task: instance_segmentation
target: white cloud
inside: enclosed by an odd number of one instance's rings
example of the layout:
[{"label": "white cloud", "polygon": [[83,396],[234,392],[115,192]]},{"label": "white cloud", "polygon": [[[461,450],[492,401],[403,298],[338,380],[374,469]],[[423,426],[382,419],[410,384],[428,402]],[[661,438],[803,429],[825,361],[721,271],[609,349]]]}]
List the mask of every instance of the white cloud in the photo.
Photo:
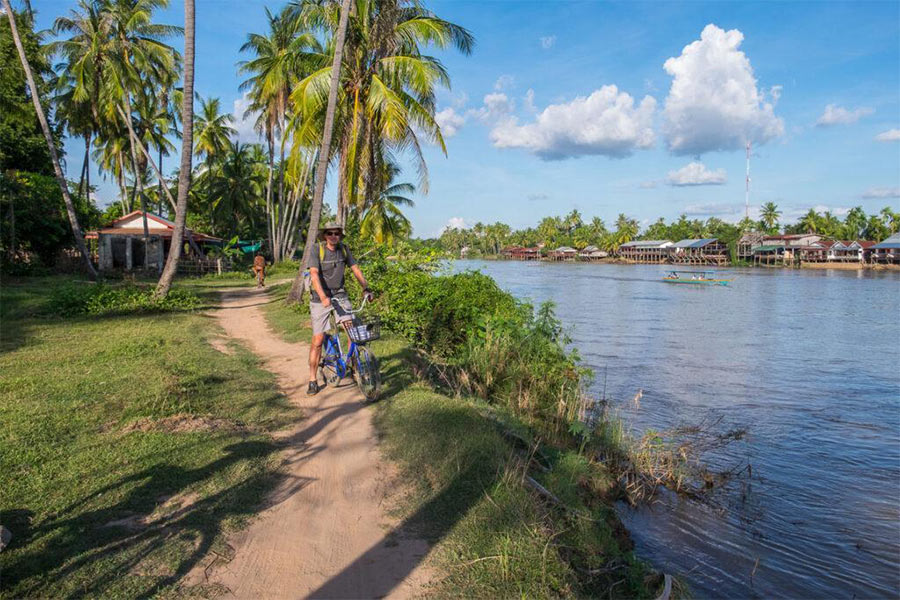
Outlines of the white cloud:
[{"label": "white cloud", "polygon": [[451,217],[444,226],[439,229],[438,235],[439,235],[448,229],[465,229],[469,227],[465,222],[464,218],[460,217]]},{"label": "white cloud", "polygon": [[508,89],[513,85],[515,80],[513,76],[508,74],[502,74],[496,81],[493,88],[497,91],[502,91]]},{"label": "white cloud", "polygon": [[556,35],[551,35],[549,36],[543,36],[539,38],[540,44],[542,48],[546,50],[551,48],[555,44],[556,40]]},{"label": "white cloud", "polygon": [[774,85],[770,87],[769,93],[772,99],[772,105],[776,104],[780,98],[783,90],[783,85]]},{"label": "white cloud", "polygon": [[875,136],[875,141],[883,142],[887,142],[900,141],[900,129],[891,129]]},{"label": "white cloud", "polygon": [[691,204],[686,206],[683,212],[688,216],[694,217],[698,216],[719,217],[743,217],[745,209],[744,205],[733,203],[712,203],[708,204]]},{"label": "white cloud", "polygon": [[534,89],[529,88],[526,93],[524,99],[524,108],[529,114],[533,114],[537,112],[537,109],[534,103]]},{"label": "white cloud", "polygon": [[440,111],[435,114],[435,121],[438,125],[444,138],[449,138],[454,136],[462,127],[466,123],[466,118],[462,115],[458,114],[451,106]]},{"label": "white cloud", "polygon": [[857,121],[861,118],[874,112],[873,108],[861,107],[852,111],[834,104],[828,104],[823,113],[816,122],[816,126],[831,126],[841,124],[851,124]]},{"label": "white cloud", "polygon": [[236,132],[236,139],[243,143],[258,143],[262,141],[261,134],[253,128],[259,116],[258,110],[247,113],[251,103],[247,93],[234,101],[232,115],[233,120],[232,125]]},{"label": "white cloud", "polygon": [[759,91],[749,59],[739,48],[744,36],[738,29],[726,31],[710,23],[703,29],[700,39],[684,47],[680,56],[668,58],[663,66],[667,73],[674,78],[665,102],[663,130],[667,138],[669,150],[674,153],[696,155],[709,151],[742,149],[748,140],[760,145],[784,133],[784,121],[775,116],[773,104],[765,101],[765,94]]},{"label": "white cloud", "polygon": [[900,187],[895,187],[891,188],[887,187],[873,187],[862,194],[862,198],[869,199],[885,199],[900,198]]},{"label": "white cloud", "polygon": [[651,148],[655,140],[652,124],[656,101],[648,95],[636,107],[633,98],[612,84],[595,91],[589,97],[578,97],[568,103],[551,105],[538,114],[534,122],[520,125],[514,115],[500,120],[491,131],[491,140],[497,148],[525,148],[545,160],[552,160],[589,155],[603,155],[611,157],[624,157],[632,154],[635,149]]},{"label": "white cloud", "polygon": [[723,185],[726,181],[726,172],[723,168],[713,171],[708,170],[706,166],[699,162],[691,162],[680,169],[669,172],[666,180],[669,185],[676,186]]}]

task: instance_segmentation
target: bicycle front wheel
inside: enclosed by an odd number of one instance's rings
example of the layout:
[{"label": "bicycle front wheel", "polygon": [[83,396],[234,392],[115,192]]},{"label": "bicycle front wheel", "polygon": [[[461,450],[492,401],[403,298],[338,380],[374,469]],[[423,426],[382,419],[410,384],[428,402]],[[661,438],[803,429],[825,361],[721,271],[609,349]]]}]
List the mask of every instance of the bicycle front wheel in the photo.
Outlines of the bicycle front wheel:
[{"label": "bicycle front wheel", "polygon": [[373,401],[377,399],[380,392],[380,386],[381,384],[378,359],[363,346],[358,346],[354,358],[354,379],[367,401]]}]

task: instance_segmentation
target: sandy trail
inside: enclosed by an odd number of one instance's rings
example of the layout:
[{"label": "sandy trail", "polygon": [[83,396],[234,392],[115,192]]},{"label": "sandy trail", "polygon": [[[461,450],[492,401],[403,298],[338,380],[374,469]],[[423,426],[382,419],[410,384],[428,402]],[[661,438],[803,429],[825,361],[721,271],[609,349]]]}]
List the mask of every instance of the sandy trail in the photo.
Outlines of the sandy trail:
[{"label": "sandy trail", "polygon": [[230,598],[401,598],[420,595],[429,578],[423,563],[429,545],[403,532],[386,515],[388,490],[392,489],[390,467],[380,458],[369,409],[365,409],[358,389],[347,380],[343,387],[327,387],[316,396],[306,397],[308,345],[287,343],[269,329],[260,307],[271,300],[264,292],[248,289],[224,291],[221,308],[214,312],[228,337],[242,342],[263,360],[264,368],[276,374],[279,387],[292,402],[303,408],[305,419],[276,436],[287,446],[282,455],[284,478],[274,492],[267,507],[249,527],[229,539],[235,555],[229,562],[205,563],[193,577],[223,586]]}]

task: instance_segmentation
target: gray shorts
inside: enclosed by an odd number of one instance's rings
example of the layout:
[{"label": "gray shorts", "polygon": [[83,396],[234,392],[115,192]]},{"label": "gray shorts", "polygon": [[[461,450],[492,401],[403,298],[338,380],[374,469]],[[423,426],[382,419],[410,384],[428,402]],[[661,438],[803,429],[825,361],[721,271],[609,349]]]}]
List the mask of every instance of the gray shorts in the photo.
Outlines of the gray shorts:
[{"label": "gray shorts", "polygon": [[349,297],[345,295],[331,297],[331,306],[325,307],[322,303],[310,302],[310,311],[313,335],[318,335],[330,330],[330,321],[329,316],[333,309],[337,322],[352,321],[352,316],[351,311],[352,309]]}]

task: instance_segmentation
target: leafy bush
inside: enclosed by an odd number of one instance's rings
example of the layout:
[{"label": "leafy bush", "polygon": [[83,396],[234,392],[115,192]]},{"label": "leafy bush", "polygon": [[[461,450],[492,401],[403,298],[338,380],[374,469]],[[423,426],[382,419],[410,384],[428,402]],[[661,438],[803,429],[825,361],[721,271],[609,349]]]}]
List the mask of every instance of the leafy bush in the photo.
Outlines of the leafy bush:
[{"label": "leafy bush", "polygon": [[173,288],[165,298],[158,299],[153,296],[154,288],[131,284],[122,286],[112,286],[104,284],[90,285],[70,283],[51,290],[45,310],[46,314],[65,317],[85,314],[92,315],[163,312],[195,309],[200,306],[201,301],[194,293]]},{"label": "leafy bush", "polygon": [[590,371],[579,367],[577,354],[566,350],[568,341],[549,303],[537,310],[502,290],[490,277],[478,272],[444,275],[436,274],[439,258],[437,254],[416,252],[387,259],[383,252],[374,251],[366,260],[364,268],[371,286],[379,298],[375,308],[387,328],[401,335],[442,365],[443,377],[460,392],[470,393],[506,407],[519,417],[547,435],[559,439],[569,436],[569,424],[577,420],[583,409],[583,388]]}]

